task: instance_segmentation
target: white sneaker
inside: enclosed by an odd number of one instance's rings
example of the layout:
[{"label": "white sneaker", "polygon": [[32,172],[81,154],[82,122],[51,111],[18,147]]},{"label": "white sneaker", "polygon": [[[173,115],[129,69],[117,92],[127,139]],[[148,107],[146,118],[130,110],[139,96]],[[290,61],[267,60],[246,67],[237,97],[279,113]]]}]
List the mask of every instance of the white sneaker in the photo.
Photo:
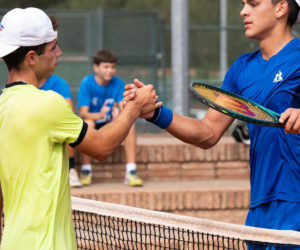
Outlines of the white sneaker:
[{"label": "white sneaker", "polygon": [[78,176],[77,171],[73,168],[71,168],[69,172],[69,178],[70,186],[73,187],[82,187],[82,184]]}]

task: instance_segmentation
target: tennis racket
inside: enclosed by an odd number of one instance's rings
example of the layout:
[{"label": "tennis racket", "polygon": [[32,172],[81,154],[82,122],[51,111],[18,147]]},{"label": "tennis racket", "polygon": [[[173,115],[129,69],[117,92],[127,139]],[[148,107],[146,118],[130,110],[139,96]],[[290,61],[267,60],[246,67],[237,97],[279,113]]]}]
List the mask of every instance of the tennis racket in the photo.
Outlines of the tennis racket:
[{"label": "tennis racket", "polygon": [[240,120],[264,126],[283,127],[285,125],[279,122],[280,113],[279,114],[256,103],[248,99],[231,92],[203,83],[193,82],[190,86],[190,90],[196,99],[214,109],[222,113],[230,116]]}]

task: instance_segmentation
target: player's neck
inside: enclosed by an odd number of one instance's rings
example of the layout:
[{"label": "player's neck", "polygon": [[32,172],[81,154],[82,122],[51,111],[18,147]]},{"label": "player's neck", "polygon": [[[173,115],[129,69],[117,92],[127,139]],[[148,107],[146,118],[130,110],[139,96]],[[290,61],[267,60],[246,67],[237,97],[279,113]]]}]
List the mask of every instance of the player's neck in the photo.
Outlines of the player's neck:
[{"label": "player's neck", "polygon": [[109,81],[105,81],[103,78],[98,75],[94,75],[96,76],[94,77],[96,82],[100,85],[102,86],[106,86],[107,85]]},{"label": "player's neck", "polygon": [[38,85],[39,88],[43,87],[47,80],[47,78],[44,78],[39,81],[39,87]]},{"label": "player's neck", "polygon": [[[262,56],[265,60],[269,60],[271,57],[275,55],[282,50],[285,46],[287,44],[294,38],[290,32],[281,33],[279,32],[276,34],[275,32],[274,35],[266,37],[266,38],[261,40],[260,43],[261,52]],[[282,34],[283,35],[278,35],[278,34]]]},{"label": "player's neck", "polygon": [[27,73],[29,72],[18,71],[14,69],[11,69],[9,73],[8,82],[8,83],[17,82],[24,82],[32,85],[38,88],[39,84],[39,82],[36,76],[33,74]]}]

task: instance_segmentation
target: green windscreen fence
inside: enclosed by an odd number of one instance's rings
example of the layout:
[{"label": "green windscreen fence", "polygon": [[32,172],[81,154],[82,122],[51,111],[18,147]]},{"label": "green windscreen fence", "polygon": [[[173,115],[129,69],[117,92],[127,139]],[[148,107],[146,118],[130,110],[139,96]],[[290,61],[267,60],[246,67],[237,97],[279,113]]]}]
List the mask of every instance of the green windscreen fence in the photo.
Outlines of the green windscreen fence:
[{"label": "green windscreen fence", "polygon": [[[134,12],[110,11],[99,10],[79,11],[53,10],[45,10],[49,14],[53,14],[57,17],[59,24],[58,43],[63,52],[61,59],[55,73],[65,79],[69,84],[73,97],[73,101],[76,107],[77,100],[76,97],[82,78],[88,74],[92,73],[92,57],[96,51],[105,48],[113,51],[118,56],[117,75],[123,79],[125,83],[132,82],[135,77],[147,83],[153,83],[158,90],[163,89],[159,85],[157,72],[160,64],[158,55],[164,54],[159,51],[159,31],[160,19],[155,12],[148,12],[140,11]],[[7,81],[7,70],[2,60],[0,63],[0,86],[2,89]],[[6,12],[6,10],[0,10],[0,19]]]}]

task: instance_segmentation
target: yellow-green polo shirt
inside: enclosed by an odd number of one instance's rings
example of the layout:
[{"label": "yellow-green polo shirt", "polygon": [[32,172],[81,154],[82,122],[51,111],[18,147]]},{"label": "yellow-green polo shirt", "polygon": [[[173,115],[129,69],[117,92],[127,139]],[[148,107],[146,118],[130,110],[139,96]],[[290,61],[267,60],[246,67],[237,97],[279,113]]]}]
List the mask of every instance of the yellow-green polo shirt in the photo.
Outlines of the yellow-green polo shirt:
[{"label": "yellow-green polo shirt", "polygon": [[58,94],[52,91],[39,90],[31,85],[20,82],[8,85],[0,97],[0,179],[4,200],[4,206],[5,226],[2,239],[1,250],[8,250],[70,250],[77,249],[76,244],[75,233],[72,222],[70,191],[68,176],[69,171],[66,144],[75,143],[78,138],[82,137],[83,121],[73,113],[69,104]]}]

